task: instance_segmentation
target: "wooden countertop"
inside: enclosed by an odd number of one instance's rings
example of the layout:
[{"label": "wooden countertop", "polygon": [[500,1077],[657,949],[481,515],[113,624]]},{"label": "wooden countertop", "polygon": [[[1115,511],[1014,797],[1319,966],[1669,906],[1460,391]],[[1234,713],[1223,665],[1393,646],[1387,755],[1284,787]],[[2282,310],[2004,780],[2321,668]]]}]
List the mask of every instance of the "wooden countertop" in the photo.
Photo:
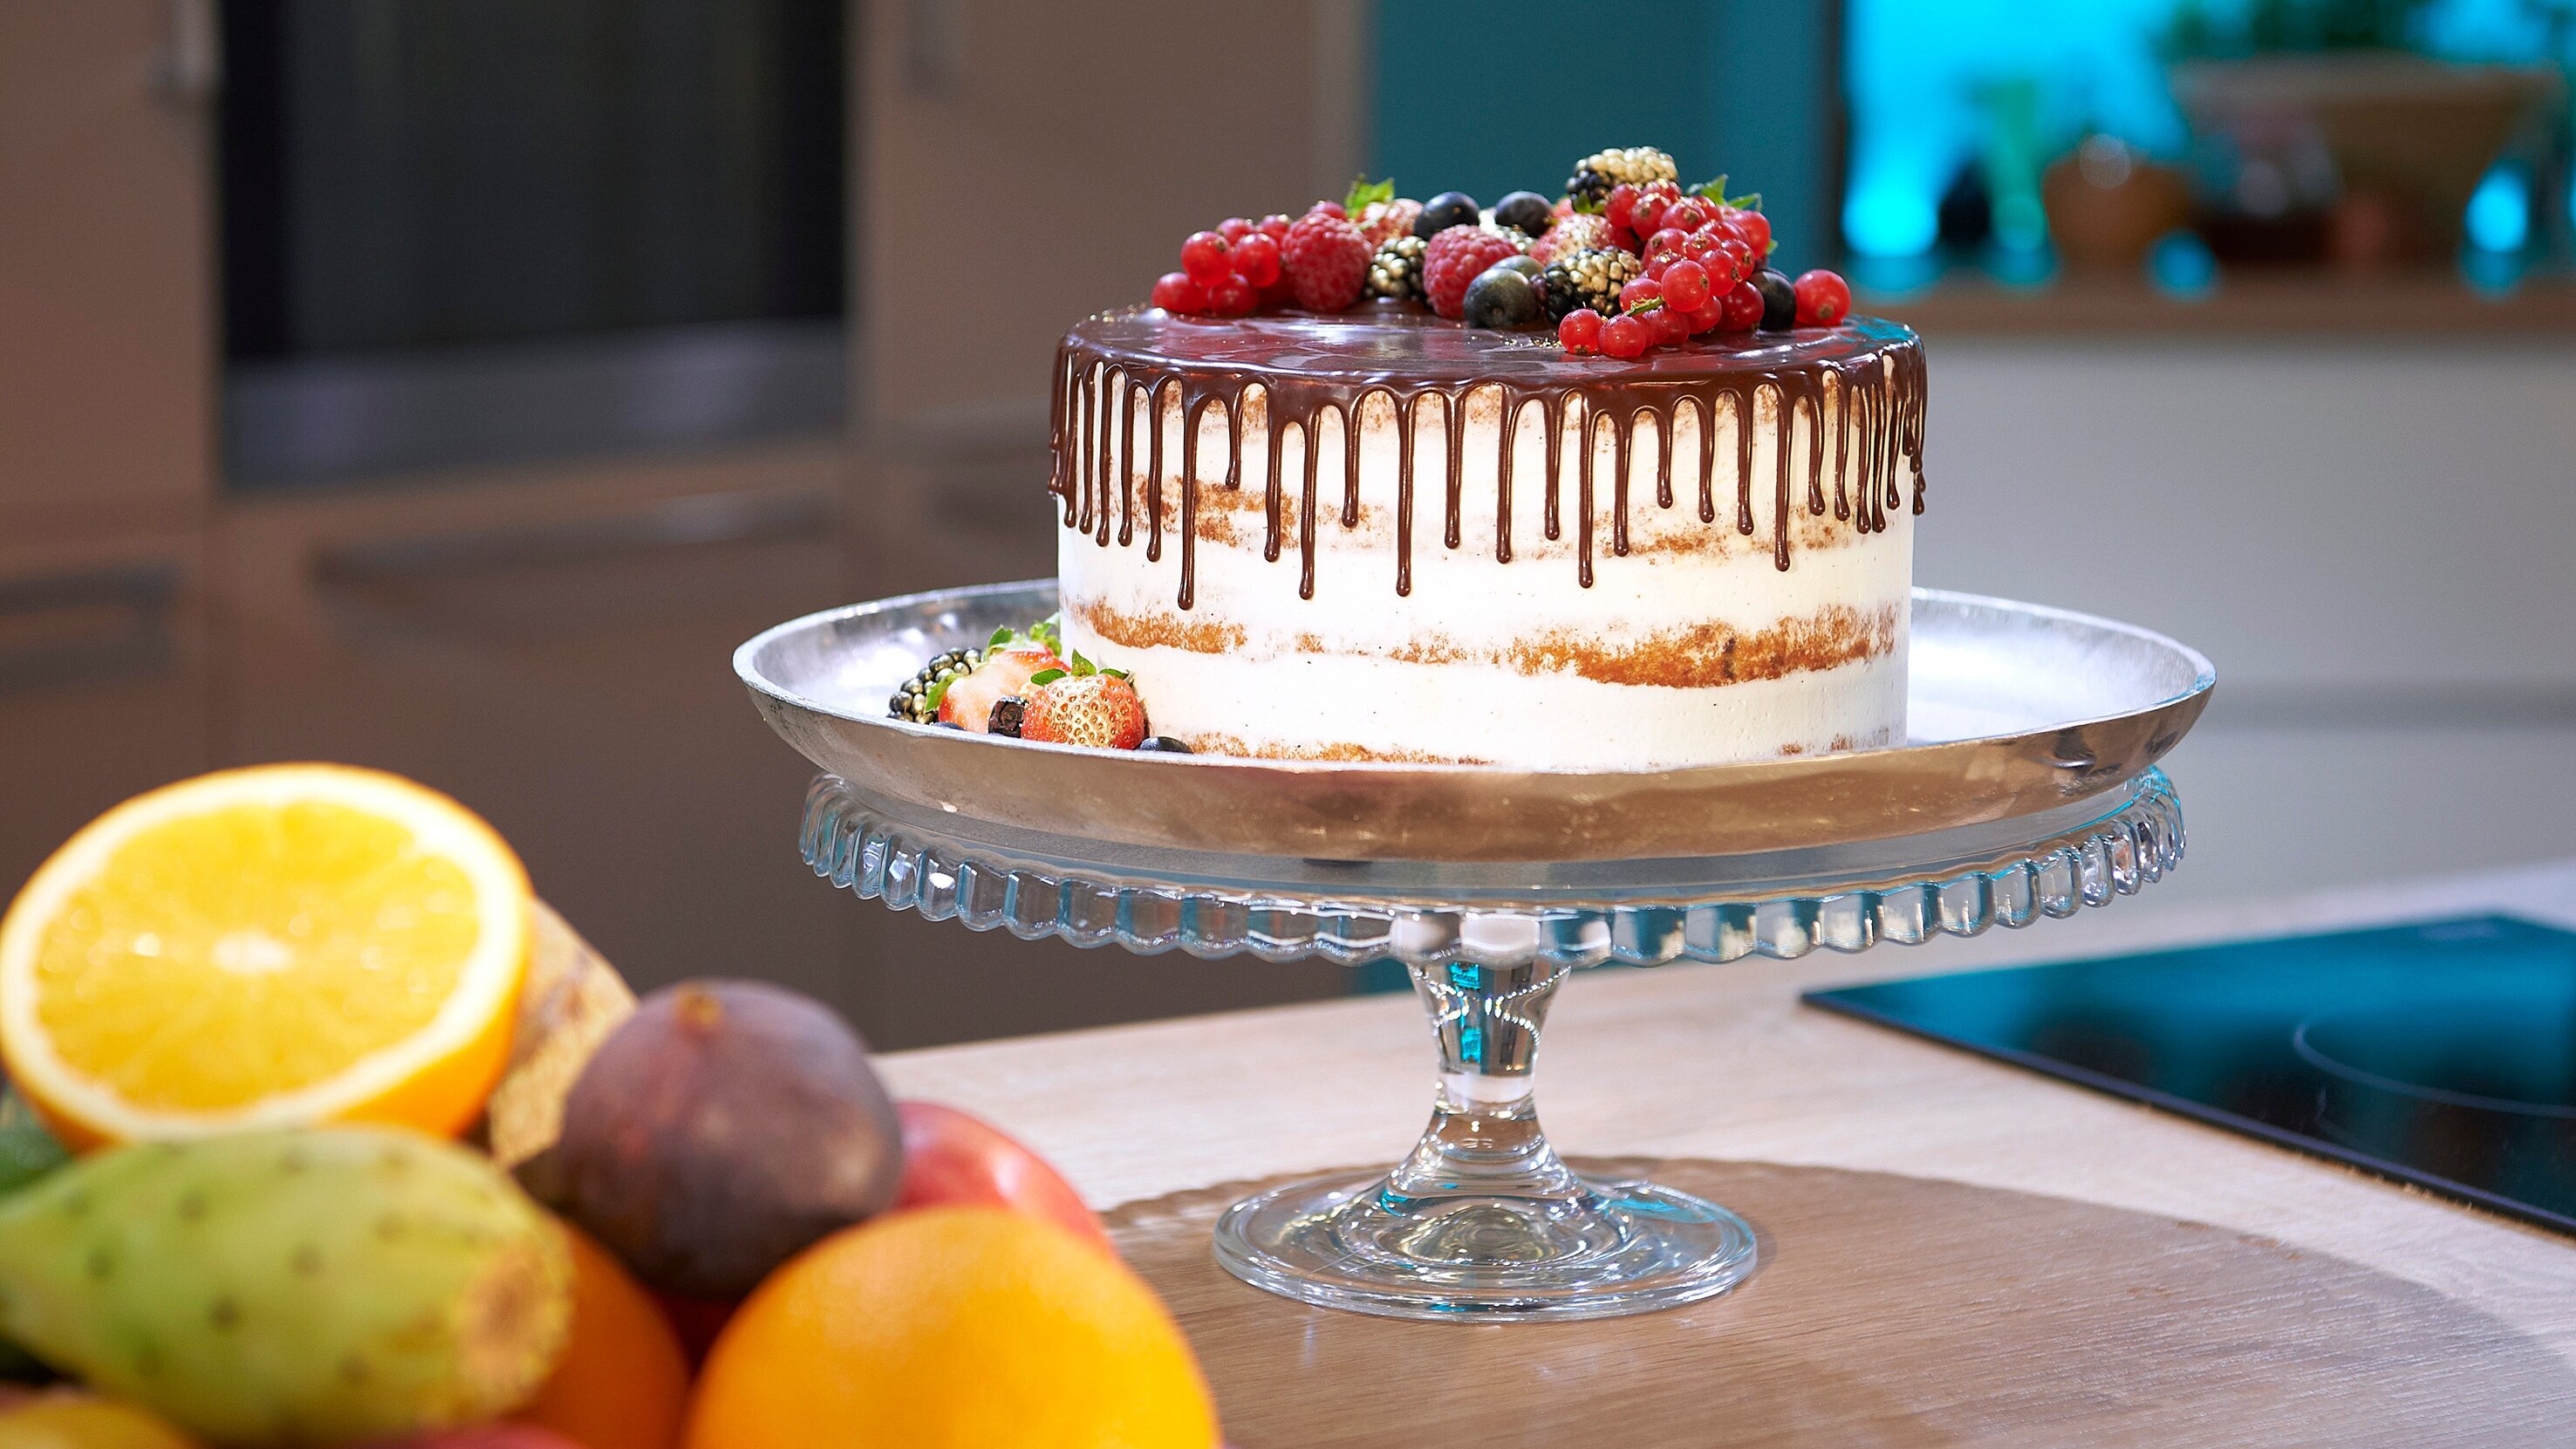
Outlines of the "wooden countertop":
[{"label": "wooden countertop", "polygon": [[[2564,1443],[2576,1438],[2576,1242],[2318,1160],[1796,1004],[1798,992],[1821,985],[2491,909],[2576,925],[2576,859],[2524,871],[2214,908],[2157,910],[2151,896],[2018,932],[1852,956],[1580,974],[1560,994],[1540,1057],[1538,1095],[1554,1141],[1571,1155],[1707,1160],[1690,1168],[1769,1196],[1765,1268],[1744,1290],[1710,1304],[1625,1321],[1616,1339],[1577,1340],[1596,1325],[1459,1327],[1328,1316],[1201,1275],[1203,1249],[1147,1267],[1199,1337],[1208,1312],[1301,1315],[1304,1353],[1202,1344],[1237,1449],[1281,1444],[1406,1442],[1383,1415],[1327,1433],[1330,1403],[1359,1365],[1474,1346],[1619,1343],[1565,1385],[1638,1374],[1616,1401],[1651,1404],[1673,1381],[1778,1407],[1847,1341],[1863,1361],[1835,1366],[1852,1393],[1813,1393],[1732,1438],[1712,1420],[1678,1428],[1668,1442],[2033,1443],[2210,1442],[2426,1442],[2425,1423],[2455,1426],[2462,1443]],[[1426,1113],[1432,1061],[1420,1011],[1407,994],[896,1054],[884,1063],[901,1095],[947,1100],[1006,1122],[1104,1206],[1285,1173],[1390,1162],[1411,1142]],[[1936,1216],[1955,1193],[1986,1191],[2001,1233],[2031,1204],[2028,1261],[2044,1285],[2052,1258],[2121,1250],[2122,1223],[2139,1225],[2135,1251],[2182,1265],[2172,1230],[2215,1227],[2272,1266],[2206,1269],[2241,1285],[2266,1272],[2357,1286],[2276,1308],[2352,1340],[2279,1357],[2279,1383],[2265,1377],[2263,1332],[2211,1313],[2204,1344],[2211,1407],[2199,1417],[2170,1401],[2178,1389],[2092,1385],[2051,1408],[2047,1390],[2091,1370],[2064,1325],[1980,1368],[1982,1389],[1943,1384],[1938,1406],[1869,1379],[1905,1371],[1904,1334],[1937,1334],[1949,1314],[1872,1290],[1908,1262],[1904,1211],[1867,1230],[1879,1256],[1837,1272],[1796,1255],[1834,1232],[1822,1198],[1791,1208],[1790,1182],[1861,1184],[1819,1191],[1866,1198],[1883,1185]],[[2379,1437],[2315,1418],[2317,1376],[2350,1370],[2360,1383],[2409,1379]],[[1555,1442],[1522,1411],[1484,1425],[1483,1443]],[[1752,1345],[1795,1339],[1800,1355],[1738,1380]],[[1315,1346],[1318,1333],[1373,1344],[1368,1360],[1335,1359]],[[2164,1269],[2140,1262],[2127,1293],[2153,1298]],[[1689,1345],[1732,1326],[1739,1338],[1702,1360]],[[1277,1427],[1297,1404],[1309,1417],[1303,1439]],[[1208,970],[1329,970],[1223,961]],[[1667,1442],[1624,1420],[1622,1443]],[[1884,1400],[1865,1425],[1849,1405]],[[2008,1315],[1976,1331],[2010,1338]]]}]

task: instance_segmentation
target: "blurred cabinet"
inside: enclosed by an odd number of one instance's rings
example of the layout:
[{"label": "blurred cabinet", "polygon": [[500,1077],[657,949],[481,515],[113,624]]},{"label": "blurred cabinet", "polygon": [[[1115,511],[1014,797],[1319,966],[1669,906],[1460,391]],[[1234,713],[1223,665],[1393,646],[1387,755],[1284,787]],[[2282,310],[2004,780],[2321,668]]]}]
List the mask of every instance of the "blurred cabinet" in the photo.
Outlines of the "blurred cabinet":
[{"label": "blurred cabinet", "polygon": [[440,487],[243,503],[229,509],[216,537],[219,614],[228,643],[219,708],[225,755],[245,761],[317,757],[394,769],[448,791],[493,821],[526,858],[539,889],[643,987],[692,974],[766,975],[847,1000],[834,957],[846,909],[796,861],[793,830],[808,769],[760,726],[729,666],[732,647],[767,625],[844,600],[849,588],[836,531],[841,479],[838,446],[820,443],[695,461],[633,462],[441,482]]}]

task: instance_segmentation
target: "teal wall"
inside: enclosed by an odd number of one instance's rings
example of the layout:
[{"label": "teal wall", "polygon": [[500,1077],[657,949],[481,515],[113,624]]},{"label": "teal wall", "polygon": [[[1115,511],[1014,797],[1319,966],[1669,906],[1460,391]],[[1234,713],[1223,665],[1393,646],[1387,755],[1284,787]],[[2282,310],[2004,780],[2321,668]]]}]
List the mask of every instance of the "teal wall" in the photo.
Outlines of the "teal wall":
[{"label": "teal wall", "polygon": [[1393,176],[1403,194],[1425,198],[1443,190],[1465,190],[1487,205],[1514,188],[1557,196],[1575,160],[1603,146],[1653,144],[1673,153],[1687,184],[1726,172],[1737,189],[1759,189],[1792,270],[1829,259],[1833,237],[1834,106],[1829,5],[1824,0],[1653,0],[1649,3],[1511,0],[1379,0],[1376,8],[1373,175]]}]

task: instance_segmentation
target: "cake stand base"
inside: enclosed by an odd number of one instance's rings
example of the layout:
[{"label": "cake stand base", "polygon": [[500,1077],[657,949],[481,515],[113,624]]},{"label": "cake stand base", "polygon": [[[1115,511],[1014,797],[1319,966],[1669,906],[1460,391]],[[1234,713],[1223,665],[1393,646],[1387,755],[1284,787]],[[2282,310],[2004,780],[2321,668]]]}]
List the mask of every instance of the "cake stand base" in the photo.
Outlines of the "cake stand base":
[{"label": "cake stand base", "polygon": [[1317,1179],[1276,1188],[1231,1206],[1216,1225],[1214,1253],[1229,1273],[1270,1291],[1323,1306],[1408,1318],[1576,1319],[1634,1313],[1714,1296],[1744,1280],[1757,1264],[1751,1226],[1720,1206],[1645,1182],[1587,1180],[1568,1167],[1548,1144],[1535,1110],[1530,1078],[1546,1013],[1567,966],[1535,963],[1512,968],[1449,964],[1409,968],[1439,1046],[1442,1072],[1431,1123],[1408,1159],[1382,1177]]}]

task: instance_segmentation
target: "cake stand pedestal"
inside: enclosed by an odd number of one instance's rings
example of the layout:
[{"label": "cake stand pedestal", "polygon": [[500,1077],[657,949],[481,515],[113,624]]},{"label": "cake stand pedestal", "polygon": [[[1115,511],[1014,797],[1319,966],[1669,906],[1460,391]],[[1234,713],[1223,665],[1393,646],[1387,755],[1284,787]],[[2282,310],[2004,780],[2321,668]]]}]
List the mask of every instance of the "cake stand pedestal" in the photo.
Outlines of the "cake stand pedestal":
[{"label": "cake stand pedestal", "polygon": [[1710,1297],[1742,1281],[1757,1265],[1753,1229],[1724,1207],[1647,1182],[1588,1179],[1567,1168],[1536,1115],[1532,1073],[1549,1006],[1564,976],[1579,966],[1798,957],[1820,946],[1845,951],[2061,916],[2138,891],[2178,864],[2184,840],[2177,796],[2152,767],[2100,796],[2036,814],[1916,835],[1803,849],[1678,860],[1549,864],[1327,861],[1171,851],[1034,832],[884,796],[827,773],[809,791],[801,851],[818,874],[863,896],[971,927],[1153,953],[1402,962],[1428,1012],[1440,1075],[1429,1125],[1409,1156],[1382,1177],[1321,1179],[1273,1189],[1233,1205],[1214,1233],[1217,1259],[1245,1282],[1310,1303],[1399,1317],[1475,1320],[1596,1317],[1645,1311]]},{"label": "cake stand pedestal", "polygon": [[[737,649],[734,667],[772,728],[822,770],[805,808],[801,848],[817,873],[868,898],[980,929],[1155,953],[1404,964],[1428,1013],[1440,1063],[1431,1123],[1411,1154],[1386,1175],[1292,1184],[1235,1204],[1216,1228],[1217,1258],[1244,1281],[1304,1301],[1378,1314],[1468,1321],[1596,1317],[1656,1309],[1721,1293],[1755,1269],[1755,1233],[1725,1208],[1650,1182],[1586,1179],[1558,1157],[1538,1122],[1531,1075],[1551,999],[1571,969],[1850,951],[2068,915],[2152,884],[2179,861],[2184,841],[2175,793],[2154,765],[2195,722],[2215,683],[2208,660],[2169,639],[2121,623],[2013,602],[1917,589],[1910,602],[1909,742],[1892,748],[1671,769],[1557,771],[1140,754],[1029,743],[888,719],[887,696],[929,657],[1052,613],[1055,587],[1041,580],[879,600],[780,624]],[[1638,1063],[1638,1092],[1652,1092],[1655,1063]]]}]

